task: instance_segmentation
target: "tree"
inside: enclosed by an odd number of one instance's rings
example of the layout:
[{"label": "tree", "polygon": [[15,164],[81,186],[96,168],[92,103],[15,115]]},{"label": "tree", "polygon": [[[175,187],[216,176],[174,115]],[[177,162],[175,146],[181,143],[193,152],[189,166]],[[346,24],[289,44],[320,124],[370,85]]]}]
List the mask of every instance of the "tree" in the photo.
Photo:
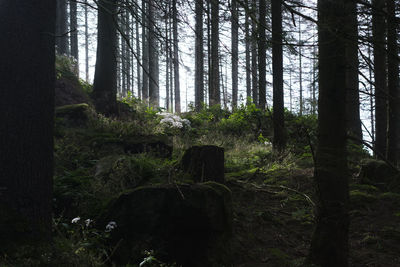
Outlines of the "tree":
[{"label": "tree", "polygon": [[283,63],[282,32],[282,4],[281,0],[271,0],[272,26],[272,53],[273,75],[273,117],[274,135],[273,144],[274,150],[279,151],[284,150],[286,141],[285,135],[284,124],[284,103],[283,80]]},{"label": "tree", "polygon": [[232,107],[233,109],[237,107],[238,95],[238,42],[238,38],[239,20],[238,13],[237,0],[232,0],[231,23],[231,36],[232,58]]},{"label": "tree", "polygon": [[57,5],[56,12],[56,45],[56,49],[58,54],[63,55],[67,55],[69,54],[68,45],[68,28],[67,9],[67,5],[66,0],[56,0]]},{"label": "tree", "polygon": [[266,28],[266,11],[267,9],[266,4],[266,0],[259,0],[259,16],[258,35],[259,33],[258,40],[258,64],[259,76],[258,74],[259,80],[259,107],[263,110],[265,110],[266,104],[266,32],[265,34]]},{"label": "tree", "polygon": [[[250,38],[249,13],[246,9],[245,16],[245,54],[246,74],[246,95],[247,101],[246,99],[247,102],[250,97],[251,99],[251,71],[250,48],[250,42],[251,42]],[[245,8],[247,9],[249,8],[249,4],[248,0],[245,0]]]},{"label": "tree", "polygon": [[209,91],[209,106],[217,105],[221,105],[220,96],[220,86],[219,63],[219,0],[211,0],[211,68],[209,71],[209,82],[210,86]]},{"label": "tree", "polygon": [[204,101],[204,56],[203,33],[203,0],[196,0],[195,5],[195,18],[196,22],[195,27],[195,36],[196,34],[195,41],[195,107],[198,112],[200,110]]},{"label": "tree", "polygon": [[148,4],[143,0],[142,3],[142,68],[143,72],[142,79],[142,99],[145,103],[146,102],[148,101],[149,93],[149,72],[148,67],[149,69],[148,38],[148,28],[147,30],[148,24],[148,13],[147,15]]},{"label": "tree", "polygon": [[148,36],[149,74],[149,101],[151,107],[159,107],[159,80],[158,59],[158,44],[156,36],[155,28],[156,24],[155,17],[155,4],[153,0],[148,0]]},{"label": "tree", "polygon": [[179,72],[179,56],[178,35],[178,20],[177,1],[173,0],[172,4],[173,12],[173,44],[174,50],[173,48],[174,55],[173,59],[174,71],[174,82],[175,104],[175,112],[181,113],[180,93]]},{"label": "tree", "polygon": [[75,68],[75,72],[78,76],[79,74],[79,59],[78,38],[78,33],[77,12],[77,4],[76,0],[70,0],[70,33],[70,47],[71,55],[76,61]]},{"label": "tree", "polygon": [[317,224],[313,236],[308,260],[315,265],[327,267],[348,266],[348,243],[349,221],[348,207],[349,203],[348,172],[346,154],[346,49],[345,37],[349,34],[343,26],[348,19],[349,10],[345,0],[318,0],[318,26],[319,62],[318,143],[316,152],[315,175],[318,201],[317,210]]},{"label": "tree", "polygon": [[252,83],[252,87],[253,103],[257,105],[258,105],[258,77],[257,58],[258,58],[257,53],[257,41],[258,37],[257,30],[257,23],[255,19],[256,17],[257,4],[257,0],[252,0],[251,10],[252,20],[251,41],[251,63]]},{"label": "tree", "polygon": [[355,0],[350,0],[347,4],[349,12],[348,18],[348,22],[345,24],[348,29],[348,33],[346,47],[346,56],[347,62],[346,71],[346,97],[347,101],[346,105],[347,109],[347,128],[349,133],[358,140],[362,141],[362,132],[360,114],[359,85],[359,81],[358,72],[359,68],[358,51],[358,31],[357,8],[357,4]]},{"label": "tree", "polygon": [[378,155],[385,156],[387,149],[387,89],[386,66],[385,30],[386,26],[384,14],[385,0],[372,0],[372,24],[373,43],[374,71],[375,93],[375,123],[376,127],[375,134],[375,150]]},{"label": "tree", "polygon": [[88,17],[88,0],[85,0],[84,6],[84,10],[85,28],[85,74],[86,82],[89,82],[89,36]]},{"label": "tree", "polygon": [[96,110],[108,116],[113,115],[117,113],[117,104],[116,100],[117,88],[117,46],[116,23],[114,17],[117,9],[116,0],[98,0],[98,29],[97,50],[95,72],[93,87],[93,92],[92,96],[95,104]]},{"label": "tree", "polygon": [[51,236],[52,177],[53,173],[53,143],[55,64],[54,40],[56,4],[54,0],[46,0],[33,2],[28,0],[22,1],[9,0],[0,2],[0,30],[2,37],[0,44],[0,80],[2,87],[0,91],[0,207],[0,225],[4,226],[0,230],[1,248],[13,244],[27,244],[27,241],[48,240]]},{"label": "tree", "polygon": [[400,124],[398,121],[400,117],[400,102],[399,71],[398,48],[398,38],[397,36],[398,24],[396,16],[395,4],[394,0],[386,0],[387,14],[387,51],[388,55],[387,59],[388,81],[388,95],[389,93],[388,102],[389,113],[388,122],[388,136],[387,157],[394,165],[398,164],[400,157]]}]

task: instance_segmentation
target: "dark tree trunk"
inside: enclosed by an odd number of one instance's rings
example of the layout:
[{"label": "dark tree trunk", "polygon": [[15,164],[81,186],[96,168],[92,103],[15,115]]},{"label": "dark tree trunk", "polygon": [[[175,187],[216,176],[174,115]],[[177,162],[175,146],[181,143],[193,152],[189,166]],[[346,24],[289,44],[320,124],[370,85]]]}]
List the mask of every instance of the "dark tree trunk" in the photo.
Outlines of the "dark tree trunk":
[{"label": "dark tree trunk", "polygon": [[148,22],[148,27],[149,31],[148,35],[149,67],[149,102],[151,107],[159,107],[159,82],[158,59],[158,47],[156,35],[155,30],[156,21],[155,20],[155,4],[153,0],[148,0],[148,15],[149,13]]},{"label": "dark tree trunk", "polygon": [[2,37],[0,44],[0,82],[1,86],[0,95],[0,223],[0,251],[10,245],[27,245],[30,241],[47,240],[51,237],[52,178],[53,174],[53,142],[55,67],[54,41],[56,6],[56,2],[52,0],[33,1],[24,1],[6,0],[0,2],[0,30]]},{"label": "dark tree trunk", "polygon": [[212,106],[221,104],[220,95],[220,86],[219,63],[219,0],[211,0],[211,69],[209,72],[210,85],[209,92],[209,105]]},{"label": "dark tree trunk", "polygon": [[362,132],[360,114],[359,85],[358,70],[359,66],[358,53],[358,30],[357,9],[357,5],[356,1],[352,0],[347,2],[348,13],[349,11],[348,22],[344,25],[347,25],[348,36],[346,40],[347,41],[346,46],[347,71],[346,74],[346,102],[347,125],[347,129],[350,135],[361,141],[362,139]]},{"label": "dark tree trunk", "polygon": [[84,8],[85,26],[85,72],[86,82],[89,82],[89,37],[88,18],[88,0],[85,0]]},{"label": "dark tree trunk", "polygon": [[117,88],[117,46],[116,23],[114,19],[117,5],[116,4],[116,0],[100,0],[98,3],[98,31],[97,50],[95,72],[93,87],[93,98],[95,105],[97,111],[108,116],[117,114],[117,104],[116,100]]},{"label": "dark tree trunk", "polygon": [[142,68],[143,72],[142,79],[142,100],[146,103],[148,102],[149,92],[149,64],[148,43],[148,16],[147,12],[148,6],[146,3],[146,1],[142,1],[142,54]]},{"label": "dark tree trunk", "polygon": [[346,151],[346,40],[345,24],[347,20],[346,0],[318,0],[318,9],[319,64],[318,143],[316,154],[315,177],[318,201],[317,210],[317,224],[312,239],[309,257],[309,261],[318,266],[331,267],[348,267],[348,253],[349,245],[348,241],[349,225],[348,202],[349,202],[348,173]]},{"label": "dark tree trunk", "polygon": [[388,124],[388,135],[387,158],[392,164],[396,165],[399,163],[400,151],[400,110],[399,73],[398,40],[397,34],[398,24],[396,17],[395,3],[394,0],[386,0],[387,12],[387,36],[388,66],[388,95],[389,93],[388,102],[389,113]]},{"label": "dark tree trunk", "polygon": [[303,92],[303,75],[302,56],[302,45],[301,47],[302,39],[301,19],[301,17],[299,17],[298,26],[299,24],[298,36],[299,48],[298,46],[299,56],[299,115],[302,116],[303,114],[304,105]]},{"label": "dark tree trunk", "polygon": [[196,37],[195,42],[195,107],[198,112],[202,107],[202,103],[204,103],[204,57],[203,34],[203,0],[196,0],[196,4],[195,8],[196,18],[195,33]]},{"label": "dark tree trunk", "polygon": [[175,112],[180,113],[181,111],[180,91],[179,72],[179,56],[178,35],[178,17],[177,4],[176,0],[173,0],[173,7],[172,5],[173,11],[173,34],[174,56],[174,82],[175,104]]},{"label": "dark tree trunk", "polygon": [[76,0],[70,0],[70,37],[71,55],[75,60],[76,62],[75,67],[75,72],[78,76],[79,74],[79,59],[78,38],[78,33],[77,12],[77,4]]},{"label": "dark tree trunk", "polygon": [[385,32],[385,19],[384,14],[385,0],[373,0],[372,3],[373,7],[372,12],[373,48],[374,46],[373,54],[374,58],[375,104],[375,123],[376,127],[375,150],[378,155],[386,155],[387,147],[387,89],[386,66]]},{"label": "dark tree trunk", "polygon": [[272,24],[272,53],[273,75],[273,120],[274,132],[273,147],[275,151],[282,152],[285,148],[286,142],[284,124],[284,102],[283,79],[283,59],[282,36],[282,4],[281,0],[271,0]]},{"label": "dark tree trunk", "polygon": [[[251,98],[251,65],[250,52],[251,54],[250,48],[251,39],[250,41],[250,35],[249,18],[248,11],[246,8],[245,17],[245,54],[246,74],[246,103],[249,104],[248,100]],[[246,0],[245,3],[245,7],[248,8],[249,4],[248,0]]]},{"label": "dark tree trunk", "polygon": [[213,181],[221,183],[225,183],[224,174],[224,149],[220,147],[214,146],[208,145],[210,146],[194,146],[190,148],[186,151],[182,159],[182,166],[185,171],[191,174],[194,182],[200,182]]},{"label": "dark tree trunk", "polygon": [[266,104],[266,32],[265,34],[266,28],[266,0],[259,0],[259,16],[258,35],[259,33],[258,40],[258,64],[259,76],[258,74],[259,80],[259,107],[263,110],[265,110]]},{"label": "dark tree trunk", "polygon": [[[137,59],[136,57],[137,62],[136,66],[137,78],[137,84],[138,98],[140,99],[142,98],[141,89],[142,91],[141,82],[141,54],[140,41],[140,36],[139,27],[140,21],[137,19],[135,19],[136,47]],[[140,14],[138,12],[138,7],[136,4],[134,7],[134,14],[132,14],[133,17],[135,13],[136,14]],[[135,87],[133,86],[132,86],[133,88]]]},{"label": "dark tree trunk", "polygon": [[[258,78],[257,57],[258,59],[257,52],[257,41],[258,37],[257,30],[257,22],[253,19],[252,18],[252,22],[251,43],[251,48],[252,60],[251,64],[252,82],[252,87],[253,103],[257,105],[258,105]],[[253,18],[255,18],[257,9],[256,0],[252,0],[252,4],[251,11]]]},{"label": "dark tree trunk", "polygon": [[69,54],[68,45],[68,26],[67,9],[67,5],[66,0],[56,0],[57,5],[56,10],[56,32],[55,30],[56,38],[56,50],[58,54],[63,55],[67,55]]},{"label": "dark tree trunk", "polygon": [[232,0],[232,16],[231,20],[232,28],[231,35],[232,41],[231,45],[232,47],[232,107],[234,110],[237,106],[238,96],[238,38],[239,20],[238,13],[237,0]]}]

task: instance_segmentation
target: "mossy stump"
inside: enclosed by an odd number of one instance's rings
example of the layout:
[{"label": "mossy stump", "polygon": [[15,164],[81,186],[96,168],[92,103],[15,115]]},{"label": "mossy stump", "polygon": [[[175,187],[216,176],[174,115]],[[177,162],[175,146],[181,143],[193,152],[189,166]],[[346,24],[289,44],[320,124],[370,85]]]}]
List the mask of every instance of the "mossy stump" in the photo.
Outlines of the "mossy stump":
[{"label": "mossy stump", "polygon": [[217,146],[207,145],[205,146],[194,146],[188,149],[185,153],[182,159],[181,163],[183,170],[191,175],[194,182],[199,183],[199,182],[214,181],[220,183],[225,183],[224,172],[224,149]]}]

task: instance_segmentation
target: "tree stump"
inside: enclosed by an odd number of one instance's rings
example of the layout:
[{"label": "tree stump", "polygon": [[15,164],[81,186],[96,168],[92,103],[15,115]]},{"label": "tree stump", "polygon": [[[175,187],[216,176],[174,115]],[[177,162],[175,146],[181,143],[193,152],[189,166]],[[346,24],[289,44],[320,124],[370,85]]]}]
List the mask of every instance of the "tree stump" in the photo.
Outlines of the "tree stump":
[{"label": "tree stump", "polygon": [[225,183],[224,174],[224,149],[220,147],[209,145],[205,146],[194,146],[188,149],[185,153],[182,159],[181,163],[184,171],[190,174],[196,183],[210,181],[214,181],[220,183]]}]

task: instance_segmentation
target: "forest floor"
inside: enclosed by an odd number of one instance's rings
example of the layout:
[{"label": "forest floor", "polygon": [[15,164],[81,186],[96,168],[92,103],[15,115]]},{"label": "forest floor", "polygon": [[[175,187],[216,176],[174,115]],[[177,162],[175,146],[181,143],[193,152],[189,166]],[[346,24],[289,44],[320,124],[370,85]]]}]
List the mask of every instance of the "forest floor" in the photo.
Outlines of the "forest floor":
[{"label": "forest floor", "polygon": [[[232,191],[234,208],[234,259],[239,267],[276,266],[299,266],[307,255],[314,226],[313,201],[313,168],[306,169],[297,169],[275,176],[272,183],[264,183],[271,179],[265,174],[258,172],[230,179],[228,185]],[[383,193],[374,187],[355,183],[350,186],[351,203],[350,242],[350,266],[400,266],[400,195],[392,193]]]}]

